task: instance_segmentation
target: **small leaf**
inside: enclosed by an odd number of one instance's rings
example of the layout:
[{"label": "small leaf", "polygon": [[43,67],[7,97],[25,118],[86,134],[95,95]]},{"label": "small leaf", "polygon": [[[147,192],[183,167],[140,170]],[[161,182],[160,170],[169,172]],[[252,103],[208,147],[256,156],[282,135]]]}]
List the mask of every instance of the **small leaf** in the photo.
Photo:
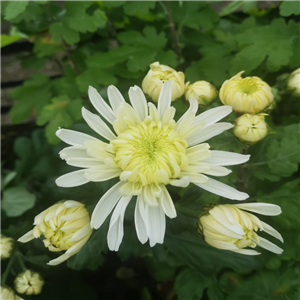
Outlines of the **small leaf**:
[{"label": "small leaf", "polygon": [[6,7],[5,12],[5,19],[7,20],[11,20],[13,19],[23,12],[24,12],[29,2],[30,1],[9,1],[9,2]]},{"label": "small leaf", "polygon": [[3,193],[2,207],[3,209],[9,217],[16,217],[21,215],[25,212],[33,207],[34,207],[36,201],[36,197],[35,195],[30,193],[23,187],[19,186],[20,187],[15,187],[6,189]]}]

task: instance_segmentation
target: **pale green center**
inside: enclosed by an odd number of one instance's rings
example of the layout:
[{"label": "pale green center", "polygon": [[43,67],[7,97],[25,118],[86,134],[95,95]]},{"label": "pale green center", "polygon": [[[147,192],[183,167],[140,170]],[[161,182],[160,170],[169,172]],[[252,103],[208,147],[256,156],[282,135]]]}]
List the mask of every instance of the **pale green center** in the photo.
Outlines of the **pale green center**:
[{"label": "pale green center", "polygon": [[146,120],[135,126],[132,126],[127,130],[119,135],[117,139],[111,142],[116,148],[116,152],[115,161],[123,171],[134,171],[133,176],[129,177],[128,180],[134,182],[139,182],[143,185],[162,182],[158,173],[162,169],[168,180],[178,176],[178,171],[187,159],[186,154],[187,144],[174,129],[172,125],[162,125],[161,122],[158,123],[151,120]]},{"label": "pale green center", "polygon": [[236,85],[240,92],[245,94],[250,95],[256,92],[260,89],[260,87],[257,80],[255,78],[247,77],[249,78],[237,79],[236,81]]}]

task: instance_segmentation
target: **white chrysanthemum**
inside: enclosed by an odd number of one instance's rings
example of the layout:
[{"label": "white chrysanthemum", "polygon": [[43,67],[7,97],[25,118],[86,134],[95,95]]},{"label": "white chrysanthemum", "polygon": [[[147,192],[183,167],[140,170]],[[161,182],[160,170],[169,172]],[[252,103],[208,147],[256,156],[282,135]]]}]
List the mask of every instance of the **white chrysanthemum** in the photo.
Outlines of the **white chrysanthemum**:
[{"label": "white chrysanthemum", "polygon": [[228,105],[209,110],[197,116],[198,102],[194,99],[190,98],[190,107],[178,122],[174,122],[175,108],[170,106],[171,102],[171,95],[170,82],[165,82],[159,97],[157,109],[152,103],[148,103],[141,89],[136,86],[129,89],[130,105],[126,102],[118,90],[113,85],[108,88],[110,108],[93,87],[89,87],[89,97],[94,107],[113,128],[106,125],[100,117],[83,108],[82,113],[85,120],[92,129],[108,142],[105,142],[83,133],[59,128],[56,135],[71,146],[60,151],[60,156],[70,165],[84,169],[63,175],[56,180],[57,185],[63,187],[72,187],[81,185],[90,181],[100,182],[119,177],[120,181],[104,194],[93,211],[91,222],[92,227],[98,229],[113,210],[108,233],[108,245],[111,250],[118,251],[123,235],[123,223],[125,210],[133,196],[137,196],[135,212],[135,224],[138,238],[143,244],[149,239],[151,247],[158,243],[163,243],[166,223],[165,215],[171,218],[176,217],[176,211],[172,200],[166,188],[168,184],[175,186],[186,187],[191,182],[205,190],[230,199],[241,200],[248,199],[248,195],[207,176],[224,176],[232,172],[226,166],[239,164],[248,161],[249,156],[229,152],[209,150],[209,144],[203,142],[233,127],[232,123],[215,123],[230,113],[232,109]]},{"label": "white chrysanthemum", "polygon": [[19,274],[18,274],[14,282],[15,288],[18,293],[28,295],[36,295],[41,293],[43,285],[44,285],[44,281],[40,275],[39,273],[31,271],[32,270],[27,270],[23,272]]},{"label": "white chrysanthemum", "polygon": [[209,210],[207,215],[200,216],[199,225],[199,231],[203,236],[206,242],[212,246],[219,249],[228,250],[242,254],[249,255],[256,255],[261,254],[255,250],[249,249],[244,249],[248,247],[255,248],[258,246],[277,254],[281,254],[283,250],[274,244],[257,234],[258,230],[263,231],[283,242],[282,236],[275,229],[252,214],[245,211],[248,211],[268,216],[275,216],[281,214],[281,208],[277,205],[265,203],[245,203],[247,204],[227,205],[218,205]]},{"label": "white chrysanthemum", "polygon": [[3,235],[1,235],[0,240],[0,252],[1,260],[4,260],[10,257],[12,253],[14,245],[14,240],[11,238],[7,237]]},{"label": "white chrysanthemum", "polygon": [[21,298],[17,295],[16,295],[12,289],[6,286],[1,286],[0,297],[1,300],[24,300]]}]

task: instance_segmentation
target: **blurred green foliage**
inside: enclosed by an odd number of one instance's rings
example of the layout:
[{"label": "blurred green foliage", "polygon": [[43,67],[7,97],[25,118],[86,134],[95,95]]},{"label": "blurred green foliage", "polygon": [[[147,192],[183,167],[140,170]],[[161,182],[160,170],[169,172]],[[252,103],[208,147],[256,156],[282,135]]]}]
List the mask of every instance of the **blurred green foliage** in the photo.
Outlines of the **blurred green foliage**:
[{"label": "blurred green foliage", "polygon": [[[261,142],[249,148],[251,160],[243,166],[245,186],[253,201],[274,203],[281,206],[283,213],[266,221],[283,234],[283,254],[279,256],[263,251],[261,256],[249,257],[212,248],[197,235],[196,221],[203,204],[232,202],[190,186],[183,190],[170,188],[179,216],[167,222],[165,243],[151,248],[147,245],[141,245],[137,239],[133,223],[133,205],[128,207],[125,218],[125,235],[119,252],[112,259],[106,243],[107,223],[93,234],[89,242],[63,265],[51,268],[45,264],[56,255],[48,252],[39,240],[23,245],[16,245],[17,250],[21,252],[27,267],[39,270],[46,282],[43,294],[36,296],[24,296],[24,299],[139,299],[107,289],[104,275],[114,282],[117,271],[113,261],[119,261],[119,266],[135,259],[146,268],[137,275],[144,278],[135,289],[142,299],[172,299],[187,300],[197,299],[208,300],[299,300],[300,230],[299,177],[299,101],[286,90],[286,80],[282,76],[300,67],[299,54],[300,50],[299,21],[300,7],[298,1],[281,1],[263,9],[254,1],[229,1],[219,14],[212,7],[213,2],[187,1],[64,1],[1,1],[1,20],[11,22],[10,35],[1,35],[1,47],[8,46],[21,38],[26,39],[33,45],[32,52],[19,57],[24,68],[37,71],[33,77],[11,91],[10,97],[17,102],[10,111],[11,123],[19,124],[33,115],[39,128],[29,137],[19,137],[14,144],[15,161],[13,169],[7,169],[5,159],[2,168],[2,225],[3,233],[16,239],[29,230],[35,215],[61,199],[71,199],[84,202],[91,211],[112,182],[98,184],[94,183],[70,189],[57,188],[54,181],[57,177],[73,169],[59,159],[58,153],[64,146],[54,134],[58,127],[71,128],[92,134],[83,122],[80,112],[82,105],[88,107],[87,89],[89,85],[94,86],[106,100],[106,87],[114,83],[126,97],[129,86],[140,85],[151,63],[157,61],[184,72],[187,81],[208,80],[219,88],[223,82],[244,69],[246,76],[258,76],[270,84],[276,94],[276,107],[267,118],[272,132]],[[211,145],[213,149],[240,152],[243,146],[230,131],[212,140]],[[60,67],[61,76],[53,78],[39,72],[48,60]],[[237,168],[233,168],[233,173],[223,180],[238,187]],[[179,115],[187,108],[183,100],[174,104]],[[131,288],[135,284],[123,274],[118,280]],[[10,286],[19,267],[15,267],[7,282]]]}]

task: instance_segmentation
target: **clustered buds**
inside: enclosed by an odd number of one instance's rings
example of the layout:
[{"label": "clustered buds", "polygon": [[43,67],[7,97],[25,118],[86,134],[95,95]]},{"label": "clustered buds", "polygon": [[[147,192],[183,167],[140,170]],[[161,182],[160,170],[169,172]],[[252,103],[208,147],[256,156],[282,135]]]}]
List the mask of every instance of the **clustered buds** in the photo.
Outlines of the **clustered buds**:
[{"label": "clustered buds", "polygon": [[23,300],[23,299],[16,295],[12,289],[6,286],[1,286],[0,297],[0,299],[7,300]]},{"label": "clustered buds", "polygon": [[[248,204],[227,205],[217,205],[212,208],[204,215],[199,218],[199,231],[202,235],[208,244],[219,249],[228,250],[242,254],[249,255],[256,255],[260,254],[258,251],[252,250],[258,246],[277,254],[281,254],[283,250],[276,245],[261,237],[257,234],[258,230],[263,231],[283,242],[281,235],[274,228],[262,221],[254,215],[246,211],[254,212],[263,215],[272,216],[279,215],[281,211],[280,207],[276,205],[265,203],[246,203]],[[248,247],[252,249],[244,249]]]},{"label": "clustered buds", "polygon": [[14,245],[14,240],[11,238],[7,237],[3,235],[1,235],[0,242],[0,252],[1,260],[4,260],[10,257],[12,253]]},{"label": "clustered buds", "polygon": [[218,97],[218,93],[215,87],[210,83],[206,81],[196,81],[195,83],[191,84],[190,85],[188,81],[186,84],[186,88],[185,95],[186,100],[189,100],[189,98],[195,98],[200,105],[207,105]]},{"label": "clustered buds", "polygon": [[288,80],[288,85],[287,83],[288,89],[292,91],[294,96],[299,97],[300,97],[300,68],[298,68],[291,74]]},{"label": "clustered buds", "polygon": [[248,144],[253,144],[261,140],[267,135],[268,129],[267,123],[265,122],[265,118],[266,114],[262,113],[261,114],[253,115],[249,114],[245,114],[236,119],[235,122],[234,132],[235,136],[239,138],[242,141]]},{"label": "clustered buds", "polygon": [[171,101],[173,101],[180,97],[184,94],[185,86],[185,78],[184,74],[173,69],[168,66],[159,64],[159,62],[155,62],[150,65],[150,69],[146,76],[143,80],[142,84],[142,88],[145,94],[147,94],[154,102],[158,102],[159,95],[163,85],[165,81],[171,81],[171,86],[172,92]]},{"label": "clustered buds", "polygon": [[92,234],[92,230],[90,224],[90,217],[89,213],[83,204],[79,202],[71,200],[69,200],[62,203],[55,204],[35,217],[34,223],[35,227],[19,239],[18,241],[25,243],[42,235],[46,238],[43,241],[45,246],[51,251],[55,252],[67,250],[64,254],[48,263],[50,265],[56,265],[61,263],[79,251],[87,241]]},{"label": "clustered buds", "polygon": [[18,293],[28,295],[36,295],[41,293],[44,282],[42,278],[39,273],[31,271],[32,270],[26,270],[26,271],[19,274],[17,276],[14,282],[15,289]]}]

